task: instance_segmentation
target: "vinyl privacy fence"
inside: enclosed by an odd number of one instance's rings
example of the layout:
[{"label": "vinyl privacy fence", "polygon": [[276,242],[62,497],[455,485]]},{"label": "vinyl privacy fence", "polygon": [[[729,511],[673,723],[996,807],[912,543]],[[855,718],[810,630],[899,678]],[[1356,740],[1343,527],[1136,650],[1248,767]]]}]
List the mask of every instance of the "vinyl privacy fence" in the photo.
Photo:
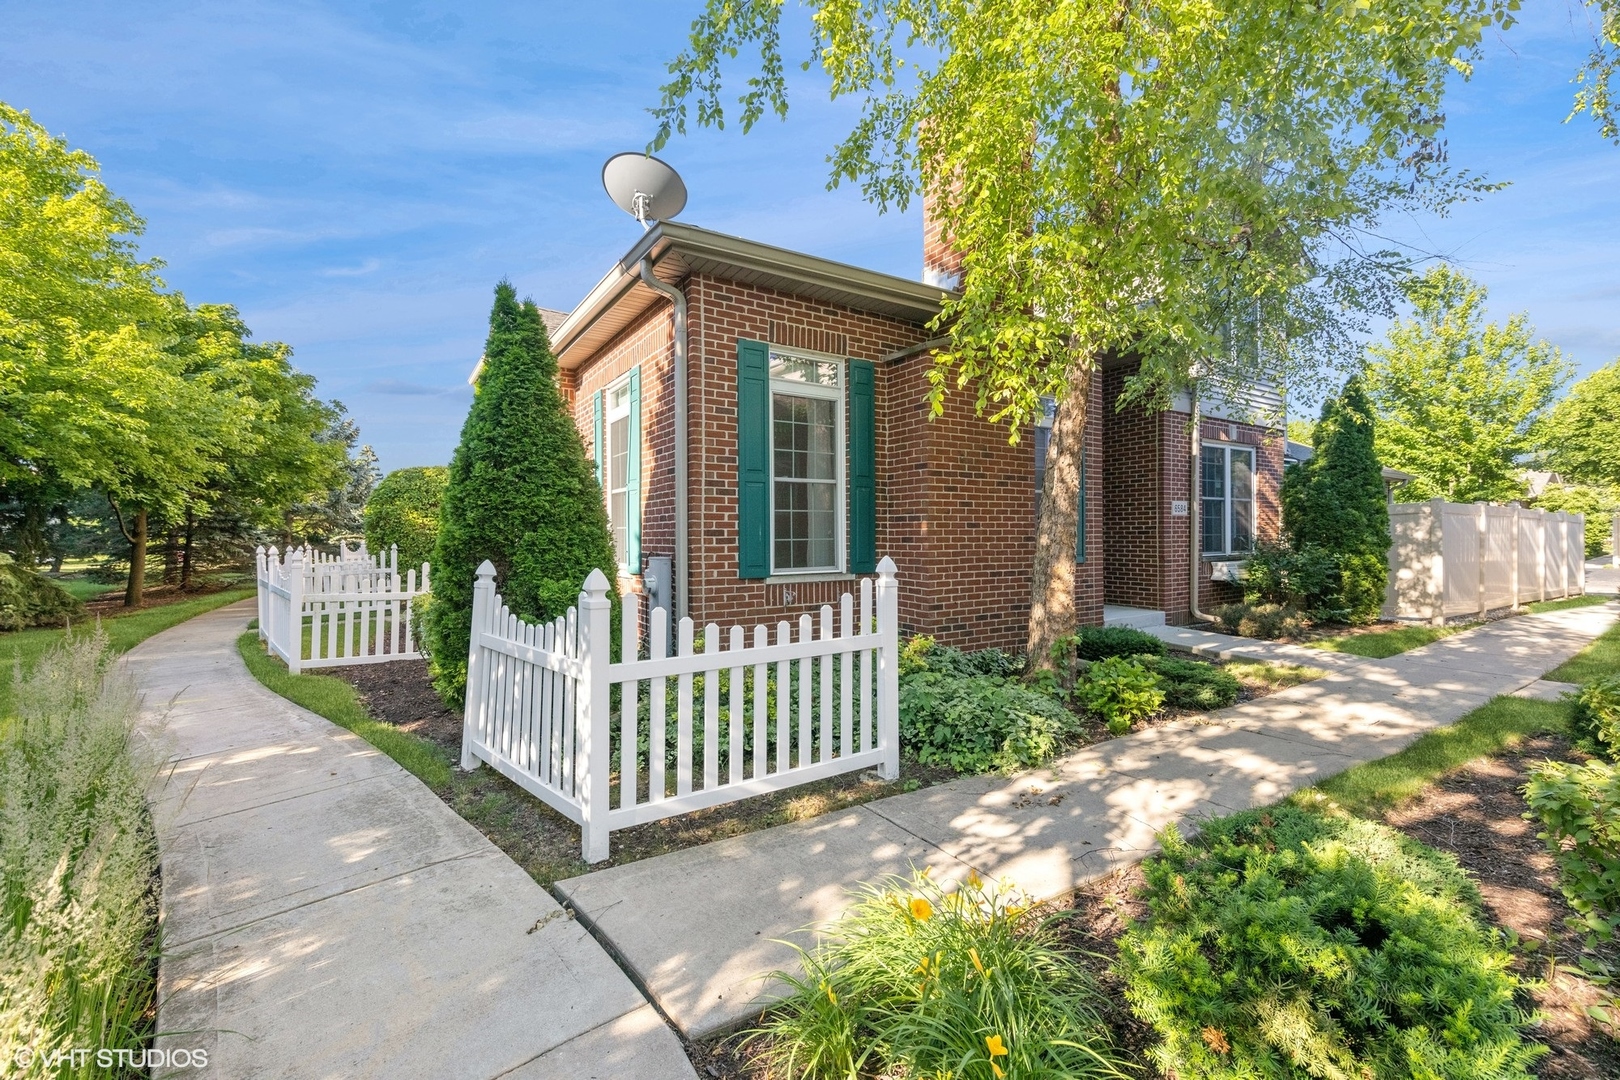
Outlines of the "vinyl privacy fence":
[{"label": "vinyl privacy fence", "polygon": [[1384,616],[1395,618],[1417,618],[1439,623],[1452,616],[1484,613],[1536,601],[1581,594],[1585,591],[1585,516],[1529,509],[1515,505],[1455,504],[1438,499],[1422,503],[1396,504],[1390,508],[1392,544]]},{"label": "vinyl privacy fence", "polygon": [[663,607],[651,611],[643,651],[638,596],[622,598],[619,661],[610,659],[611,609],[605,576],[597,569],[587,579],[577,605],[549,624],[524,623],[502,604],[491,563],[480,566],[475,587],[461,765],[466,770],[485,762],[581,826],[583,858],[589,863],[607,859],[611,831],[856,770],[875,768],[884,779],[898,778],[898,595],[894,563],[887,558],[839,604],[773,627],[703,626],[700,641],[690,617],[678,622],[675,655],[666,655],[669,616]]},{"label": "vinyl privacy fence", "polygon": [[397,547],[374,557],[362,546],[331,556],[305,548],[292,548],[282,555],[275,547],[257,549],[259,635],[271,652],[283,659],[294,675],[304,669],[421,658],[414,635],[415,603],[430,592],[428,563],[400,572]]}]

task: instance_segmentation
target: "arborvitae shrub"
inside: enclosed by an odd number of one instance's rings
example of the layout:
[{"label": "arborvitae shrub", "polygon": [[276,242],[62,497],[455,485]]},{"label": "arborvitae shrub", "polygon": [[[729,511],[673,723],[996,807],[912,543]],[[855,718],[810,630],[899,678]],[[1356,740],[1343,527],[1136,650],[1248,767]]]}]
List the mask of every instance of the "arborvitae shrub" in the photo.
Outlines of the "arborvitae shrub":
[{"label": "arborvitae shrub", "polygon": [[532,622],[557,617],[574,604],[591,569],[601,568],[611,584],[617,622],[616,564],[601,491],[579,434],[557,386],[557,365],[537,306],[527,299],[520,306],[510,283],[503,281],[496,288],[481,377],[450,468],[440,512],[438,537],[432,561],[434,599],[424,621],[436,688],[453,707],[463,702],[475,570],[486,559],[496,567],[498,588],[512,612]]},{"label": "arborvitae shrub", "polygon": [[390,546],[397,545],[400,569],[415,568],[431,559],[437,539],[440,507],[448,480],[448,469],[442,465],[399,469],[387,474],[371,494],[364,511],[364,531],[368,549],[374,554],[384,554]]},{"label": "arborvitae shrub", "polygon": [[1166,650],[1166,644],[1154,635],[1129,627],[1087,627],[1075,632],[1076,656],[1080,660],[1097,661],[1113,657],[1127,657],[1143,655],[1162,656]]},{"label": "arborvitae shrub", "polygon": [[1374,417],[1359,377],[1350,378],[1340,396],[1326,400],[1313,434],[1313,458],[1288,468],[1281,490],[1284,529],[1294,550],[1330,553],[1336,563],[1319,599],[1309,598],[1303,606],[1355,624],[1376,620],[1384,598],[1389,542],[1389,519],[1381,467],[1374,451]]}]

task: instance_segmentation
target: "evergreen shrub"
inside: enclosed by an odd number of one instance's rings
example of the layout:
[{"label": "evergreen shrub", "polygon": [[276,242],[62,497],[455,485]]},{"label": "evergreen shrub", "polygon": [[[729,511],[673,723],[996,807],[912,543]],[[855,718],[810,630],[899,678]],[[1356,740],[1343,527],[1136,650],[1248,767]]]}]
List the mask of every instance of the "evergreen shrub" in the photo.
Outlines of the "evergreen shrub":
[{"label": "evergreen shrub", "polygon": [[1307,615],[1290,605],[1266,604],[1253,604],[1245,602],[1217,607],[1210,613],[1225,632],[1245,637],[1267,640],[1299,637],[1310,629],[1311,623]]},{"label": "evergreen shrub", "polygon": [[[1318,557],[1331,558],[1331,566],[1319,597],[1255,596],[1250,599],[1322,612],[1328,618],[1361,625],[1375,620],[1381,611],[1387,575],[1387,554],[1390,546],[1389,519],[1381,467],[1374,451],[1375,419],[1359,376],[1353,376],[1338,396],[1327,399],[1313,431],[1313,457],[1286,470],[1281,490],[1284,531],[1294,552],[1299,553],[1301,578],[1312,578],[1320,568]],[[1270,584],[1263,572],[1260,585]],[[1314,580],[1299,585],[1316,587]],[[1262,572],[1267,560],[1261,556]]]},{"label": "evergreen shrub", "polygon": [[1104,720],[1110,733],[1120,735],[1128,732],[1135,723],[1156,713],[1164,704],[1166,695],[1159,677],[1137,660],[1118,656],[1111,656],[1093,663],[1074,689],[1074,699],[1088,711]]},{"label": "evergreen shrub", "polygon": [[1529,1080],[1531,1065],[1546,1049],[1523,1039],[1531,1020],[1514,1002],[1524,986],[1508,971],[1512,960],[1497,931],[1481,928],[1478,892],[1455,860],[1377,823],[1283,806],[1205,822],[1195,843],[1184,841],[1171,826],[1160,837],[1163,855],[1143,863],[1148,914],[1120,939],[1117,966],[1129,1004],[1161,1039],[1149,1053],[1162,1071],[1185,1080],[1301,1080],[1306,1077],[1346,1080]]},{"label": "evergreen shrub", "polygon": [[1076,659],[1092,662],[1114,657],[1163,656],[1167,648],[1163,641],[1151,634],[1129,627],[1084,627],[1071,636]]},{"label": "evergreen shrub", "polygon": [[11,631],[35,627],[66,625],[71,619],[83,617],[84,609],[80,601],[43,574],[11,561],[0,562],[0,631]]},{"label": "evergreen shrub", "polygon": [[1027,899],[970,877],[958,890],[948,891],[923,872],[862,887],[849,911],[824,930],[814,950],[800,950],[800,971],[775,973],[790,993],[749,1038],[762,1041],[770,1076],[840,1080],[869,1076],[956,1077],[965,1080],[1086,1080],[1127,1076],[1099,1017],[1100,991],[1084,970],[1066,953],[1051,924],[1030,911]]},{"label": "evergreen shrub", "polygon": [[442,465],[394,470],[384,477],[369,497],[364,512],[364,533],[368,549],[375,555],[387,552],[390,546],[397,545],[400,569],[415,568],[431,560],[437,538],[440,507],[448,478],[448,469]]},{"label": "evergreen shrub", "polygon": [[580,436],[557,385],[558,370],[538,308],[528,299],[519,304],[511,284],[503,280],[496,288],[481,376],[451,464],[440,511],[439,530],[432,562],[434,599],[423,621],[436,690],[455,708],[463,702],[475,573],[485,559],[493,563],[503,600],[513,613],[531,622],[556,618],[574,604],[590,570],[600,568],[609,580],[614,624],[618,625],[617,568],[602,494]]},{"label": "evergreen shrub", "polygon": [[1197,661],[1166,657],[1138,657],[1138,662],[1158,677],[1165,694],[1164,705],[1185,709],[1210,710],[1228,707],[1236,702],[1243,685],[1237,678],[1216,665]]}]

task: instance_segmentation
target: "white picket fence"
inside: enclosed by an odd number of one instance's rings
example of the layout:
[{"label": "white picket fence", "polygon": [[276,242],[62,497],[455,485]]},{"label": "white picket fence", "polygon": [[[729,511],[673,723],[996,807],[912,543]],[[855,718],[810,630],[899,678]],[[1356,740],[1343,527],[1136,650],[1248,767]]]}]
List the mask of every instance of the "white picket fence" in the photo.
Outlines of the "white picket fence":
[{"label": "white picket fence", "polygon": [[295,675],[303,669],[421,658],[414,637],[413,611],[416,599],[430,593],[429,566],[399,571],[397,546],[384,555],[371,556],[363,545],[334,557],[305,548],[292,548],[280,555],[275,547],[256,549],[259,633],[272,653],[282,658]]},{"label": "white picket fence", "polygon": [[676,656],[666,656],[667,611],[656,608],[649,614],[648,655],[640,655],[639,597],[622,598],[621,661],[610,662],[611,614],[607,579],[598,569],[589,575],[576,607],[544,626],[523,622],[502,603],[490,562],[479,567],[474,595],[461,765],[465,770],[488,764],[581,826],[583,858],[593,864],[609,857],[609,832],[860,769],[875,768],[884,779],[898,778],[898,591],[893,560],[884,558],[875,577],[859,581],[859,600],[843,595],[835,624],[833,607],[822,606],[818,625],[807,613],[792,623],[753,627],[706,625],[698,652],[691,618],[679,620]]},{"label": "white picket fence", "polygon": [[1384,608],[1385,617],[1422,619],[1437,623],[1456,615],[1482,615],[1492,610],[1518,607],[1525,603],[1585,593],[1585,515],[1527,509],[1517,505],[1453,504],[1437,499],[1422,503],[1396,504],[1390,508],[1392,544],[1389,553],[1390,571]]}]

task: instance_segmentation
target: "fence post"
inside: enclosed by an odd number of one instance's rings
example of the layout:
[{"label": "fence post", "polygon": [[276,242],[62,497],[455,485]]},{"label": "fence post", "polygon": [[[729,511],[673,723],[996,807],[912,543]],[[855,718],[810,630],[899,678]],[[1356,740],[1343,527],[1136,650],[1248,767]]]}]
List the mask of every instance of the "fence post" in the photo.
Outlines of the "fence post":
[{"label": "fence post", "polygon": [[1574,549],[1576,573],[1575,578],[1575,595],[1586,595],[1586,558],[1585,554],[1586,540],[1585,536],[1586,524],[1586,518],[1584,512],[1577,512],[1574,516],[1576,520],[1576,529],[1573,545]]},{"label": "fence post", "polygon": [[582,857],[588,863],[601,862],[609,857],[609,779],[610,751],[609,666],[611,651],[610,602],[607,598],[608,580],[598,567],[587,578],[578,602],[581,634],[579,652],[583,678],[576,697],[576,763],[583,759],[583,768],[576,765],[581,809]]},{"label": "fence post", "polygon": [[305,586],[305,551],[296,549],[283,560],[286,570],[286,585],[288,593],[288,625],[285,629],[286,637],[287,665],[291,674],[300,674],[303,648],[303,613]]},{"label": "fence post", "polygon": [[1446,606],[1450,584],[1446,565],[1445,508],[1446,504],[1443,498],[1436,497],[1428,502],[1432,530],[1433,552],[1430,575],[1431,585],[1431,624],[1443,627],[1446,619]]},{"label": "fence post", "polygon": [[1510,579],[1511,601],[1511,610],[1518,610],[1520,606],[1519,565],[1520,523],[1521,506],[1517,501],[1509,504],[1512,510],[1510,555],[1511,563]]},{"label": "fence post", "polygon": [[267,607],[268,573],[265,546],[259,545],[255,549],[256,561],[256,592],[258,619],[258,635],[261,642],[267,639],[266,619]]},{"label": "fence post", "polygon": [[486,559],[477,569],[473,596],[466,683],[464,697],[464,711],[461,768],[466,771],[476,770],[479,762],[473,750],[473,733],[482,725],[485,713],[483,697],[483,678],[480,637],[488,628],[491,613],[495,607],[495,567]]},{"label": "fence post", "polygon": [[878,740],[883,752],[882,762],[878,771],[881,778],[889,780],[899,779],[898,668],[899,649],[897,568],[892,558],[885,556],[877,565],[876,601],[880,647],[877,684],[878,700]]}]

